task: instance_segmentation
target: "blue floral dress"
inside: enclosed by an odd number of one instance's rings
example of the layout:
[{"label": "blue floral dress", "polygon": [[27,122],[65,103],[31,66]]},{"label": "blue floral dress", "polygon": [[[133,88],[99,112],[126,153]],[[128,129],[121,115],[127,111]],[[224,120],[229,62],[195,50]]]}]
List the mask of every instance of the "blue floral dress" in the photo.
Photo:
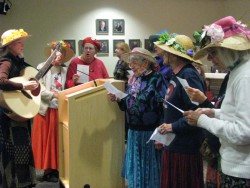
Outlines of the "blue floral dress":
[{"label": "blue floral dress", "polygon": [[118,103],[121,110],[125,111],[128,125],[129,127],[128,134],[127,147],[124,160],[122,174],[125,179],[127,179],[129,188],[158,188],[160,184],[161,156],[161,152],[155,148],[153,140],[147,143],[155,128],[161,124],[163,120],[163,110],[162,105],[165,93],[166,93],[166,83],[161,73],[154,71],[147,71],[136,79],[134,76],[134,81],[130,83],[127,91],[128,95],[127,97],[123,99]]}]

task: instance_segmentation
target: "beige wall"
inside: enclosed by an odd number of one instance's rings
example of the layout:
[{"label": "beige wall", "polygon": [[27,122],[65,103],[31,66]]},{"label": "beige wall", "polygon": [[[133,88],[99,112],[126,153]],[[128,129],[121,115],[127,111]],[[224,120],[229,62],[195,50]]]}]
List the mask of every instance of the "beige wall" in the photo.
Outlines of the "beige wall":
[{"label": "beige wall", "polygon": [[[96,37],[98,39],[109,39],[109,55],[98,57],[104,61],[111,77],[117,58],[113,54],[113,39],[125,39],[125,43],[130,39],[140,39],[143,47],[144,41],[150,34],[156,33],[164,29],[174,32],[191,36],[194,30],[200,29],[204,24],[208,24],[224,16],[231,15],[241,18],[244,13],[243,21],[249,20],[250,15],[247,11],[250,6],[250,0],[122,0],[50,0],[11,0],[13,5],[6,16],[0,14],[0,33],[3,33],[5,30],[15,28],[24,28],[33,38],[26,40],[25,57],[27,62],[35,66],[46,59],[43,54],[43,50],[46,44],[53,40],[70,39],[76,40],[76,55],[78,55],[78,41],[88,36]],[[110,35],[96,35],[95,24],[95,19],[109,19],[109,25]],[[125,19],[125,35],[112,35],[112,19]]]}]

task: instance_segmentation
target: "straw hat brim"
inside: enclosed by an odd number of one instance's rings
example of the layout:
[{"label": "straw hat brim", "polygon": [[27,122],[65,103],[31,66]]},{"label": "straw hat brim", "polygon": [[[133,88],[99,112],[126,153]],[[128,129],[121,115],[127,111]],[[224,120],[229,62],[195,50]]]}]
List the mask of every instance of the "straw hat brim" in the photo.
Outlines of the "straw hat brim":
[{"label": "straw hat brim", "polygon": [[135,54],[142,57],[150,62],[156,67],[158,66],[157,60],[152,56],[151,56],[137,52],[128,52],[130,53],[126,53],[121,56],[121,59],[127,63],[129,63],[129,58],[131,55],[135,55]]},{"label": "straw hat brim", "polygon": [[[62,47],[62,51],[66,52],[65,53],[65,56],[62,62],[63,63],[67,62],[68,61],[74,56],[74,52],[71,48],[67,47]],[[51,54],[51,47],[46,47],[44,50],[44,55],[48,58]]]},{"label": "straw hat brim", "polygon": [[239,35],[234,35],[236,36],[233,36],[226,38],[221,42],[217,44],[209,44],[200,50],[195,54],[194,55],[194,59],[200,59],[207,55],[210,48],[219,47],[226,48],[234,50],[241,51],[250,49],[250,40],[243,36]]},{"label": "straw hat brim", "polygon": [[164,44],[159,44],[155,43],[156,46],[164,50],[165,51],[169,52],[170,53],[181,57],[189,60],[192,62],[195,62],[199,64],[203,64],[202,63],[200,60],[196,60],[193,58],[179,51],[174,49],[174,48]]},{"label": "straw hat brim", "polygon": [[26,39],[31,37],[31,35],[26,35],[28,36],[22,36],[10,41],[9,42],[2,45],[1,43],[0,49],[1,48],[5,48],[3,47],[7,46],[13,42],[17,40],[23,38],[21,39]]}]

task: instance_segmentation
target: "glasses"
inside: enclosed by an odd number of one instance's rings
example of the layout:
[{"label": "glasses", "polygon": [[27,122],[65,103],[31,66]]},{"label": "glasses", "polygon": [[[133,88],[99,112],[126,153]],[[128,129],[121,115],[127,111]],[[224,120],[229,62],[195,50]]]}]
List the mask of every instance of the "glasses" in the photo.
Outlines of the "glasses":
[{"label": "glasses", "polygon": [[96,49],[92,47],[84,47],[83,49],[87,51],[87,50],[92,51]]}]

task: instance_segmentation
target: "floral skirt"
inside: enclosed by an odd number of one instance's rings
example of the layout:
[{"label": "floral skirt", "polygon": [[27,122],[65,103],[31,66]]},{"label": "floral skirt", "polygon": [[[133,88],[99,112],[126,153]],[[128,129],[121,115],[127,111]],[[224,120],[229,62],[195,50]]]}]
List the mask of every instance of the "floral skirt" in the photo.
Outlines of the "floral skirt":
[{"label": "floral skirt", "polygon": [[155,149],[154,143],[153,141],[147,142],[154,131],[136,131],[129,129],[128,134],[127,146],[124,160],[123,165],[122,175],[128,182],[128,188],[159,188],[160,186],[161,155],[161,151]]},{"label": "floral skirt", "polygon": [[161,188],[204,188],[203,171],[203,165],[202,158],[200,154],[187,154],[173,153],[166,150],[164,150],[163,157],[162,165],[161,184]]},{"label": "floral skirt", "polygon": [[250,179],[248,179],[238,178],[226,175],[222,173],[221,176],[220,188],[250,188]]},{"label": "floral skirt", "polygon": [[30,122],[27,121],[23,122],[16,122],[9,119],[3,112],[0,107],[0,187],[9,188],[17,188],[28,187],[34,185],[36,180],[35,173],[34,163],[30,139]]}]

